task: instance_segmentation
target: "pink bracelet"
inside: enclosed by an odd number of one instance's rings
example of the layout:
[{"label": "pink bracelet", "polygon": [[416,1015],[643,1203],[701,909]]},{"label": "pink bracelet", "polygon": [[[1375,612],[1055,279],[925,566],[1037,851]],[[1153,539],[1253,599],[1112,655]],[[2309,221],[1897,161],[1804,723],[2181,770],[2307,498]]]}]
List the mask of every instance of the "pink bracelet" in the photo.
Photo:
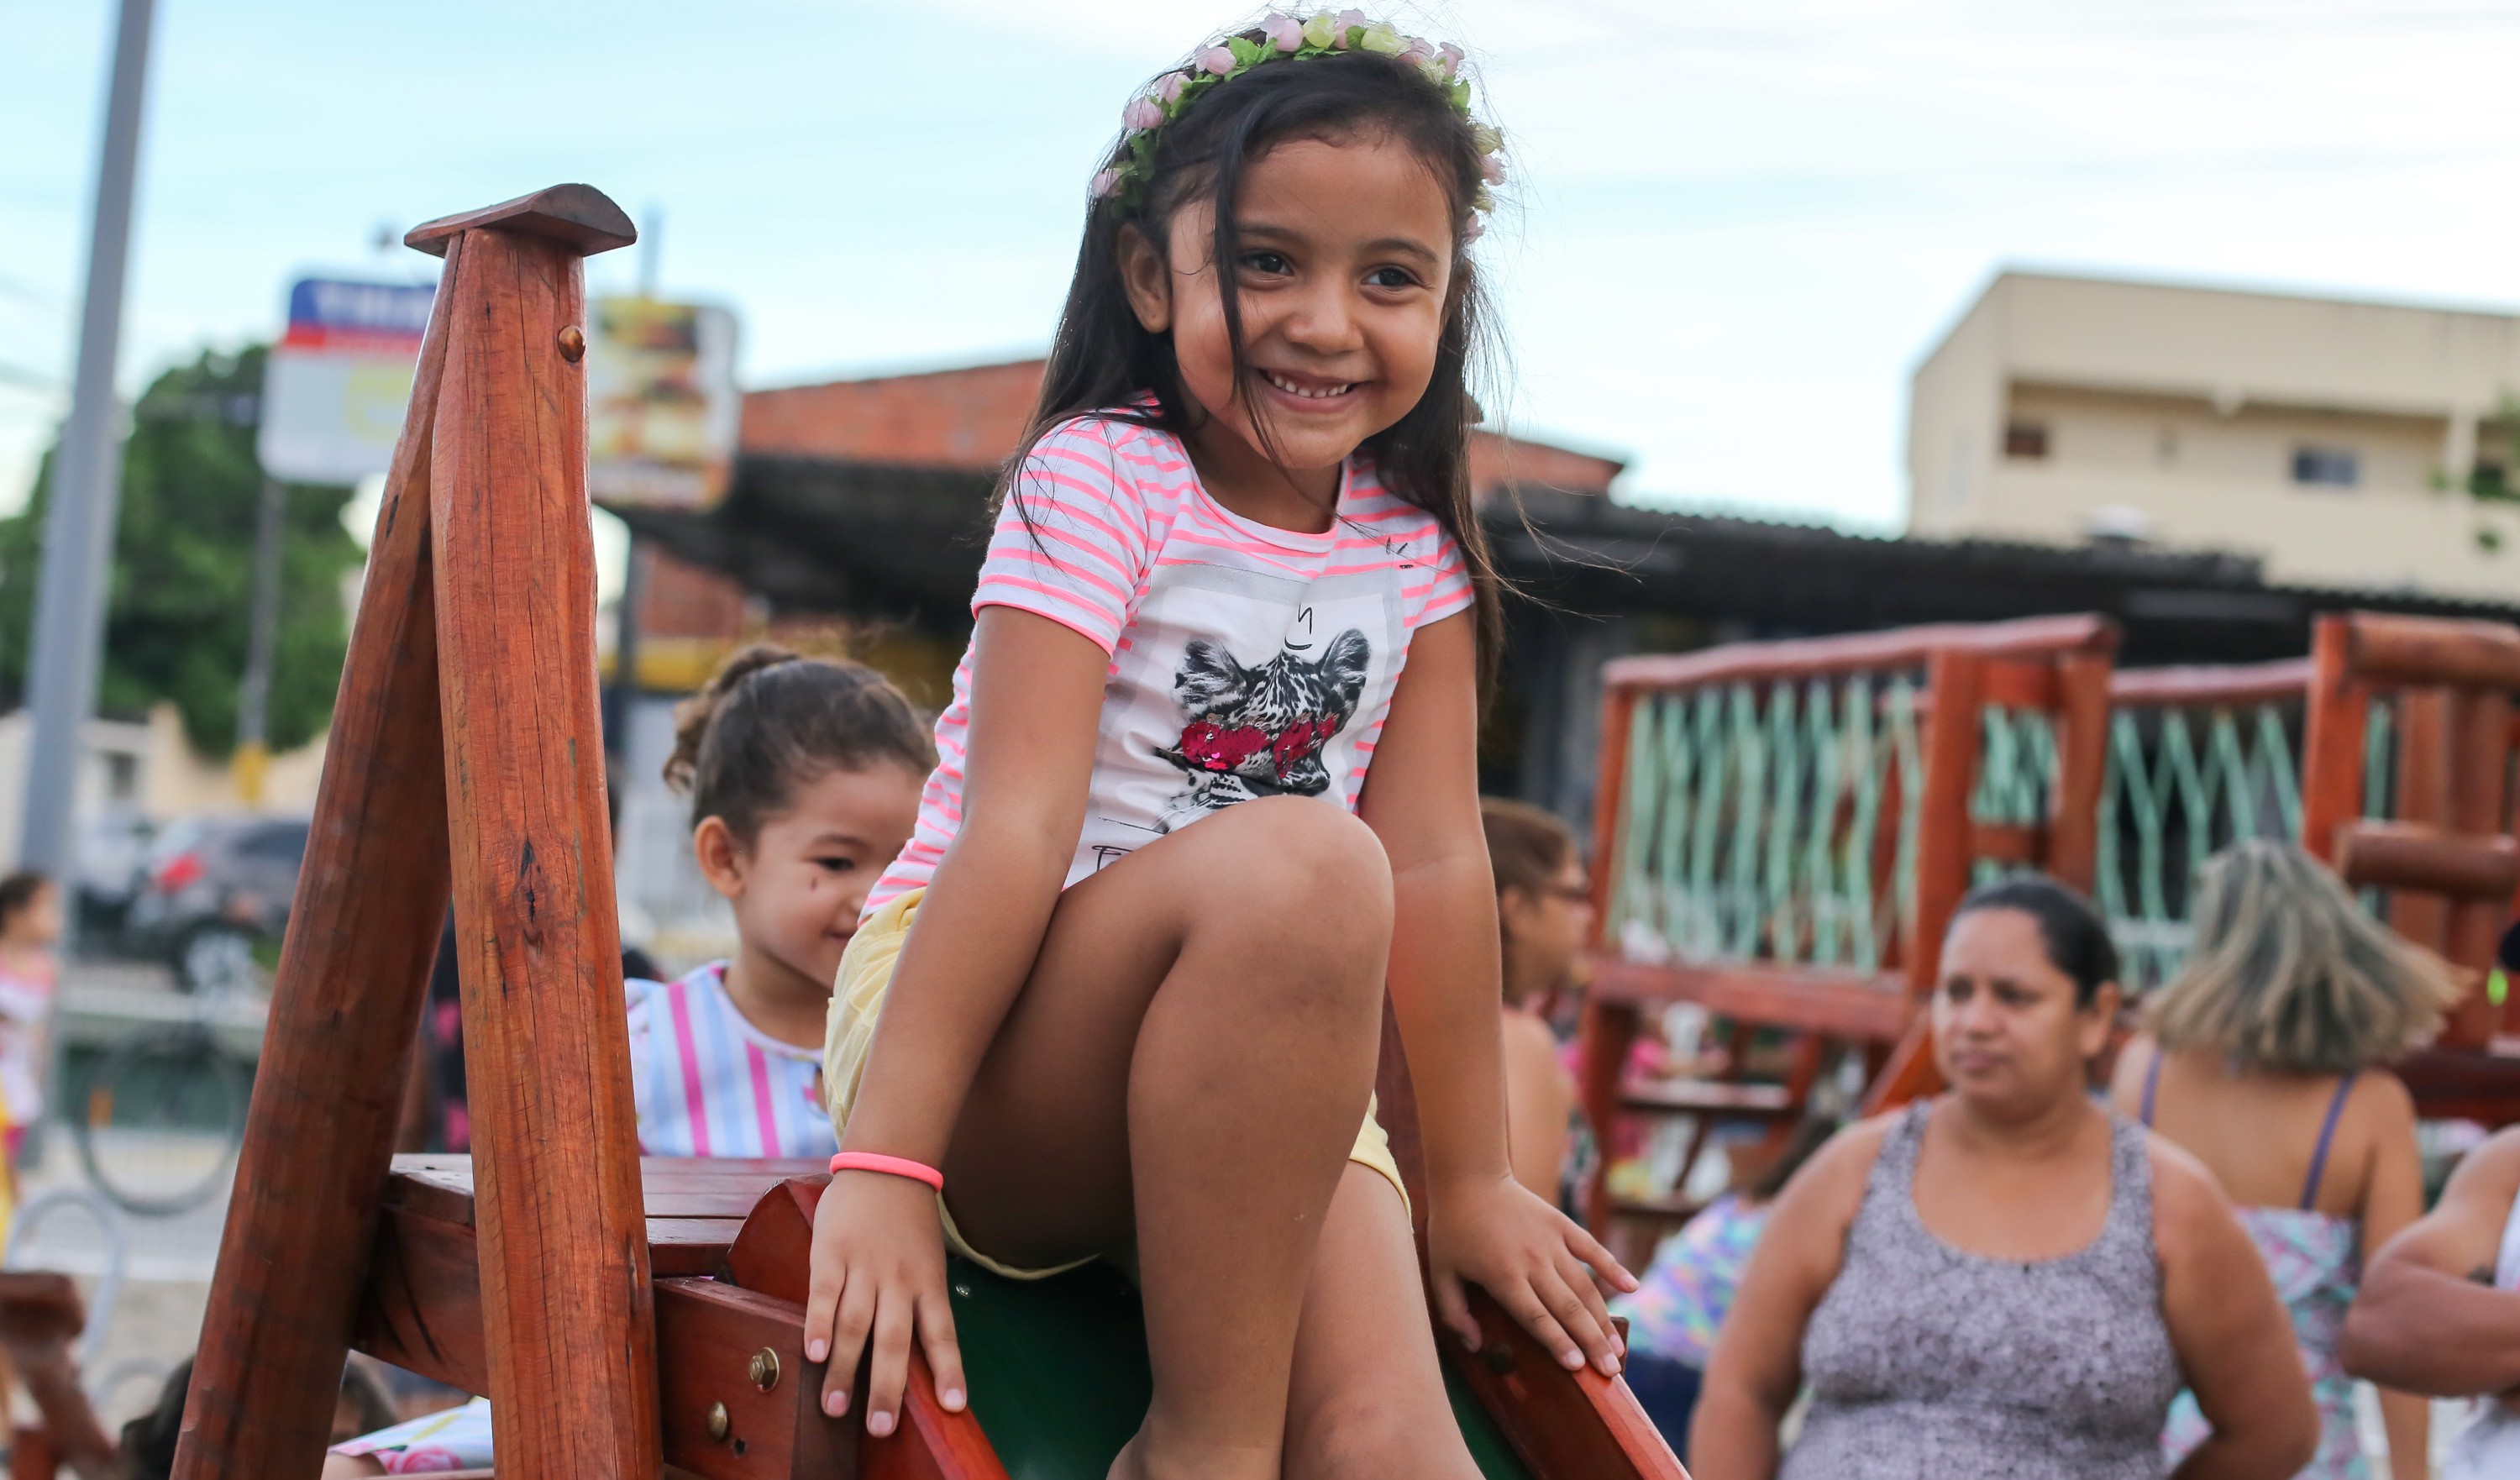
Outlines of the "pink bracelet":
[{"label": "pink bracelet", "polygon": [[853,1170],[899,1176],[922,1183],[941,1192],[943,1178],[939,1170],[914,1160],[879,1153],[843,1151],[832,1157],[830,1168],[832,1173]]}]

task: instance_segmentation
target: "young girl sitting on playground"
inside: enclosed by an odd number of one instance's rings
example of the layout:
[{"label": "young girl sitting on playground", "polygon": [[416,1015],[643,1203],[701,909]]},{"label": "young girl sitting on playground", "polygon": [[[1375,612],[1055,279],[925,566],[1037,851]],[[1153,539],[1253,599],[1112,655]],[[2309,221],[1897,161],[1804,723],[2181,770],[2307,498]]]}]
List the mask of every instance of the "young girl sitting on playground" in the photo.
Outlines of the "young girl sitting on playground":
[{"label": "young girl sitting on playground", "polygon": [[[737,952],[671,982],[632,979],[626,985],[638,1130],[643,1153],[674,1156],[822,1157],[836,1148],[821,1103],[820,1059],[833,977],[871,885],[909,838],[933,750],[920,716],[892,685],[862,665],[812,659],[763,644],[740,651],[678,715],[677,748],[664,769],[667,782],[692,797],[694,851],[702,874],[734,911]],[[491,1464],[489,1404],[478,1398],[459,1409],[400,1424],[335,1448],[326,1477],[415,1472]]]},{"label": "young girl sitting on playground", "polygon": [[825,1084],[843,1149],[817,1214],[804,1339],[836,1414],[871,1343],[867,1430],[894,1430],[915,1339],[947,1409],[964,1406],[945,1252],[1022,1278],[1135,1248],[1153,1380],[1150,1410],[1109,1469],[1114,1476],[1476,1475],[1445,1396],[1397,1165],[1370,1108],[1386,983],[1410,1060],[1424,1152],[1428,1270],[1446,1325],[1473,1340],[1463,1282],[1480,1283],[1568,1365],[1618,1368],[1618,1339],[1585,1266],[1632,1284],[1598,1243],[1511,1176],[1503,1109],[1496,909],[1475,791],[1478,675],[1497,597],[1466,476],[1480,302],[1471,258],[1500,139],[1470,117],[1459,55],[1346,17],[1272,18],[1204,49],[1127,105],[1127,132],[1096,177],[1079,258],[1029,433],[1010,471],[915,838],[877,886],[836,986]]},{"label": "young girl sitting on playground", "polygon": [[[2252,839],[2218,854],[2200,870],[2191,913],[2195,936],[2184,967],[2147,1006],[2148,1030],[2118,1057],[2113,1101],[2202,1161],[2226,1188],[2283,1298],[2321,1416],[2318,1457],[2300,1475],[2318,1480],[2362,1480],[2371,1474],[2359,1435],[2351,1381],[2338,1359],[2337,1341],[2364,1261],[2424,1211],[2412,1099],[2384,1064],[2435,1030],[2457,990],[2441,966],[2364,913],[2333,873],[2291,844]],[[2382,1392],[2381,1407],[2395,1480],[2419,1480],[2429,1473],[2427,1401],[2418,1396]],[[2173,1408],[2165,1444],[2174,1462],[2202,1438],[2204,1425],[2188,1397]]]}]

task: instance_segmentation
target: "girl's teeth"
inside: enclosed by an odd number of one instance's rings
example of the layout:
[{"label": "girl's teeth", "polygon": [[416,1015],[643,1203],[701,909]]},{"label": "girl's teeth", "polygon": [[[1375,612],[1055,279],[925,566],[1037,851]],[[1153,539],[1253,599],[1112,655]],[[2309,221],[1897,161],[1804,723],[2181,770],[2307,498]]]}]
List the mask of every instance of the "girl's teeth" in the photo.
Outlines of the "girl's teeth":
[{"label": "girl's teeth", "polygon": [[1307,390],[1272,374],[1269,378],[1274,385],[1291,394],[1306,398],[1327,398],[1344,393],[1353,387],[1353,382],[1320,390]]}]

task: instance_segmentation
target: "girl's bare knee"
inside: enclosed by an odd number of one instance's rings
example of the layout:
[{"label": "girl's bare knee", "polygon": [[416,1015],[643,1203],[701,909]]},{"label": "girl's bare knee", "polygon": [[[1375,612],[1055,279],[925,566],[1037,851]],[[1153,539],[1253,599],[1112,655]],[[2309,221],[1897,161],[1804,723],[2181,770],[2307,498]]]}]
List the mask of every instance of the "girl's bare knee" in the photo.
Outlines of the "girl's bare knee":
[{"label": "girl's bare knee", "polygon": [[1387,935],[1391,914],[1390,867],[1377,836],[1357,817],[1329,803],[1308,798],[1277,797],[1244,802],[1200,825],[1236,824],[1212,838],[1232,883],[1218,897],[1238,900],[1280,920],[1358,928],[1374,935]]}]

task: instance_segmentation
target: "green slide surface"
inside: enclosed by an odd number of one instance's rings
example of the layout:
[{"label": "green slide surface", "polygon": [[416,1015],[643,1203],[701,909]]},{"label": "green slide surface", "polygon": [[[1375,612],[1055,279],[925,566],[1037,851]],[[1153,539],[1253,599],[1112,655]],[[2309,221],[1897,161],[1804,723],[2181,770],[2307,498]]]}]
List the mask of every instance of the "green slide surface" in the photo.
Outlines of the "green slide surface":
[{"label": "green slide surface", "polygon": [[[956,1256],[949,1261],[949,1278],[974,1412],[1012,1480],[1102,1480],[1111,1460],[1140,1424],[1149,1399],[1150,1378],[1138,1290],[1120,1272],[1102,1262],[1039,1282],[1006,1279]],[[1466,1444],[1487,1480],[1529,1480],[1529,1475],[1484,1412],[1448,1368],[1447,1388]]]}]

